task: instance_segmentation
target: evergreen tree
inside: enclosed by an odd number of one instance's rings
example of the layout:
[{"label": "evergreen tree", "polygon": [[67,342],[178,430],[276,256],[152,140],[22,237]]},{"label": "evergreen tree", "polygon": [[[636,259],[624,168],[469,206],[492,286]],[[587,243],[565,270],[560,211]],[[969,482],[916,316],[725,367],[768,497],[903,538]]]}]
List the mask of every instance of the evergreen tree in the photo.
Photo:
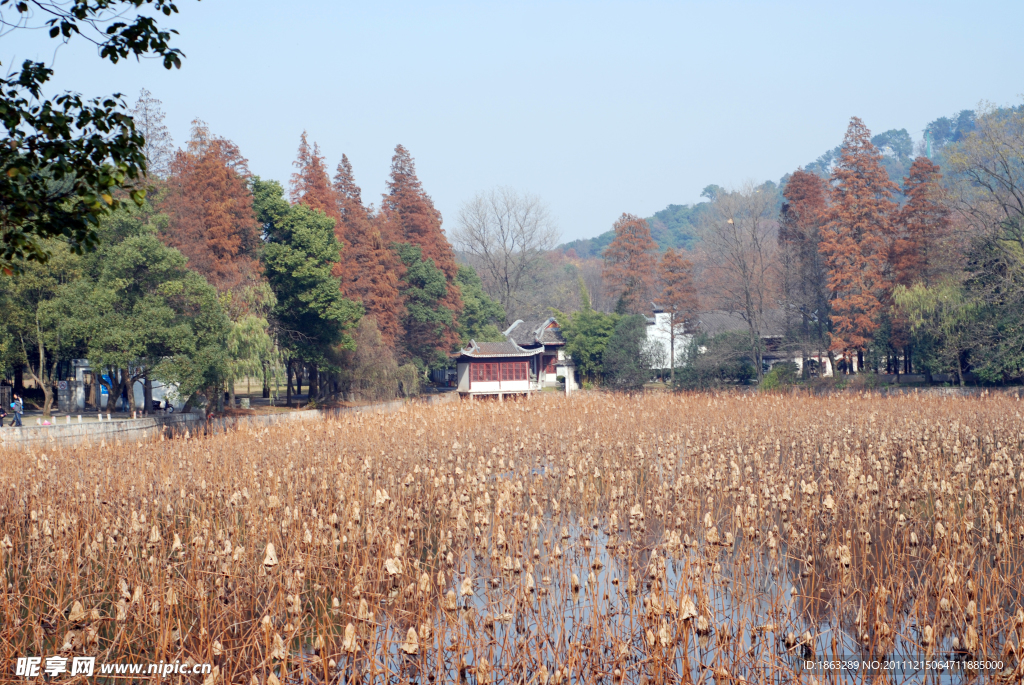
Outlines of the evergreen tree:
[{"label": "evergreen tree", "polygon": [[[443,273],[445,280],[445,294],[437,301],[436,328],[438,349],[453,350],[459,345],[458,318],[463,308],[461,295],[457,282],[458,268],[453,251],[441,227],[442,220],[431,199],[423,190],[416,173],[413,159],[405,148],[399,144],[392,159],[391,173],[383,200],[380,218],[383,238],[392,242],[414,245],[420,248],[422,260],[428,261]],[[420,347],[419,332],[406,330],[406,347],[411,350]],[[406,257],[399,251],[401,262],[406,263]],[[417,317],[406,317],[406,321],[414,321]]]},{"label": "evergreen tree", "polygon": [[30,376],[44,394],[43,413],[45,418],[50,418],[54,399],[54,384],[57,379],[58,362],[63,358],[71,358],[75,351],[68,348],[73,341],[61,330],[63,319],[59,312],[59,301],[68,301],[67,294],[81,274],[82,257],[73,253],[65,239],[50,239],[41,245],[50,256],[46,262],[26,261],[20,273],[14,276],[0,276],[0,320],[13,339],[15,365],[24,364]]},{"label": "evergreen tree", "polygon": [[614,225],[615,237],[604,253],[604,263],[603,278],[619,301],[617,309],[630,313],[642,313],[649,310],[653,295],[657,269],[656,244],[651,237],[650,228],[646,220],[633,215],[624,213]]},{"label": "evergreen tree", "polygon": [[68,299],[63,312],[65,324],[77,326],[85,343],[85,355],[95,369],[104,369],[109,381],[103,380],[110,398],[116,398],[126,389],[129,401],[124,412],[136,411],[133,386],[138,381],[174,383],[187,405],[195,393],[202,391],[218,393],[228,371],[227,335],[231,325],[215,289],[199,274],[187,268],[186,260],[178,251],[162,244],[150,225],[142,225],[138,233],[107,244],[91,257],[93,278],[81,281],[75,297]]},{"label": "evergreen tree", "polygon": [[415,363],[422,369],[443,367],[447,362],[447,354],[452,348],[447,332],[457,330],[456,313],[445,306],[449,288],[445,273],[437,267],[432,259],[424,257],[421,246],[408,243],[394,243],[394,248],[405,268],[400,286],[405,308],[402,322],[404,330],[404,356]]},{"label": "evergreen tree", "polygon": [[833,295],[831,317],[833,330],[830,349],[834,351],[858,352],[861,357],[877,329],[884,302],[888,298],[887,261],[887,242],[893,232],[897,206],[891,198],[896,189],[881,163],[881,155],[870,141],[870,132],[859,118],[853,117],[850,122],[842,147],[839,161],[832,173],[832,182],[830,219],[823,229],[820,248],[829,273],[829,287]]},{"label": "evergreen tree", "polygon": [[646,332],[647,322],[643,315],[635,314],[620,318],[616,323],[612,334],[609,338],[603,354],[603,369],[609,386],[620,391],[640,391],[651,375],[651,368],[654,360]]},{"label": "evergreen tree", "polygon": [[503,342],[505,338],[499,325],[503,325],[506,319],[505,311],[499,302],[493,299],[485,292],[480,277],[472,267],[465,265],[459,265],[458,282],[465,307],[459,319],[460,334],[463,346],[472,340],[479,342]]},{"label": "evergreen tree", "polygon": [[339,279],[332,274],[342,248],[334,233],[334,219],[301,203],[289,206],[283,197],[283,190],[279,183],[253,178],[253,189],[258,217],[263,226],[266,243],[262,255],[266,275],[277,301],[272,313],[283,344],[291,353],[289,368],[293,362],[301,361],[314,365],[330,363],[336,351],[353,347],[348,331],[358,322],[362,312],[360,305],[344,298],[341,293]]},{"label": "evergreen tree", "polygon": [[603,375],[603,357],[619,316],[615,314],[607,314],[594,310],[591,306],[589,295],[581,277],[579,281],[580,296],[582,301],[581,308],[570,315],[555,310],[554,313],[560,325],[562,334],[566,341],[565,353],[571,356],[582,379],[592,380]]},{"label": "evergreen tree", "polygon": [[340,219],[335,228],[336,236],[345,246],[334,274],[341,279],[341,289],[346,298],[362,302],[367,316],[374,318],[380,337],[389,348],[394,349],[402,333],[400,320],[404,313],[399,290],[399,276],[402,265],[396,254],[387,246],[378,228],[361,200],[361,192],[354,179],[351,164],[344,154],[337,168],[333,187]]},{"label": "evergreen tree", "polygon": [[252,195],[247,185],[250,176],[246,161],[234,144],[224,139],[213,136],[204,122],[197,120],[193,122],[191,137],[185,150],[178,150],[170,167],[169,192],[160,209],[168,214],[168,222],[161,234],[163,241],[186,256],[190,268],[200,273],[222,293],[239,287],[258,278],[259,232],[253,208]]},{"label": "evergreen tree", "polygon": [[693,318],[699,310],[699,300],[693,277],[693,266],[691,262],[671,248],[664,253],[658,268],[658,275],[663,289],[659,302],[662,309],[669,314],[669,347],[670,377],[674,382],[676,361],[676,340],[683,335],[686,321]]}]

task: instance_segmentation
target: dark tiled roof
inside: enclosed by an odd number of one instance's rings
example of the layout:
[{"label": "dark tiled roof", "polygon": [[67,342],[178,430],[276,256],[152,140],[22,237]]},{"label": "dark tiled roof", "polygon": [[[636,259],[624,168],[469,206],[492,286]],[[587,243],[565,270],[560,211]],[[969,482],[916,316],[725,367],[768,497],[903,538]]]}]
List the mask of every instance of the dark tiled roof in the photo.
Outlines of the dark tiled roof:
[{"label": "dark tiled roof", "polygon": [[479,350],[479,354],[491,355],[506,354],[517,354],[523,351],[520,347],[513,342],[482,342],[477,344]]},{"label": "dark tiled roof", "polygon": [[540,342],[547,344],[564,344],[565,341],[561,334],[561,328],[556,326],[543,329],[540,338]]},{"label": "dark tiled roof", "polygon": [[[505,334],[512,341],[521,346],[531,346],[541,344],[564,344],[565,340],[561,335],[560,329],[557,325],[557,321],[553,318],[532,320],[528,322],[518,320],[507,329]],[[554,322],[554,327],[547,327]]]},{"label": "dark tiled roof", "polygon": [[517,320],[506,332],[506,336],[511,340],[521,346],[535,344],[535,332],[542,322],[536,321],[526,322],[522,320]]},{"label": "dark tiled roof", "polygon": [[458,356],[462,357],[481,358],[504,357],[526,357],[533,356],[542,350],[538,349],[528,350],[522,348],[512,341],[498,342],[482,342],[478,343],[471,341],[468,347],[460,351]]}]

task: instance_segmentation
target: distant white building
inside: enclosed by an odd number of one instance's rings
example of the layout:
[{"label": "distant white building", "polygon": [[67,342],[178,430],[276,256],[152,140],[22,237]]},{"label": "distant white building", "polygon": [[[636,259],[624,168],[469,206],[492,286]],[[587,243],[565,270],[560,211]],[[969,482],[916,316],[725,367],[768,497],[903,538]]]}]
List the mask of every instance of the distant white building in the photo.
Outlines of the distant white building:
[{"label": "distant white building", "polygon": [[[746,320],[739,313],[717,310],[701,313],[695,321],[688,321],[685,330],[682,324],[676,324],[677,333],[675,349],[676,367],[684,365],[686,351],[693,339],[694,335],[703,334],[713,337],[725,333],[745,333],[749,330]],[[787,326],[785,312],[779,308],[765,311],[764,324],[761,336],[765,348],[764,361],[769,368],[780,361],[792,361],[796,363],[798,370],[802,369],[802,361],[799,355],[785,349]],[[652,317],[647,317],[647,339],[657,351],[662,352],[651,368],[662,369],[669,368],[670,332],[670,315],[655,305]],[[808,359],[813,363],[816,375],[831,376],[833,372],[827,356],[817,355]]]},{"label": "distant white building", "polygon": [[[647,337],[654,360],[651,367],[655,369],[665,369],[671,366],[670,359],[672,327],[671,320],[671,315],[655,305],[652,317],[647,317]],[[675,366],[681,366],[680,362],[684,357],[685,351],[692,339],[692,334],[686,332],[683,323],[676,323],[675,328],[676,337],[674,350],[676,361]]]}]

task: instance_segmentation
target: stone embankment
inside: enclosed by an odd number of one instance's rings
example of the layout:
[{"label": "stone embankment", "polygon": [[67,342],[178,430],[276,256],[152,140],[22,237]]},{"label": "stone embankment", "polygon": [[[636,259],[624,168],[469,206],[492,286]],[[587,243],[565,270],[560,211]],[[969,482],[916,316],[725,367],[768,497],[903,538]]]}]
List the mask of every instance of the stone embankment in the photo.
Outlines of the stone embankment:
[{"label": "stone embankment", "polygon": [[406,400],[377,403],[361,406],[218,417],[207,420],[202,413],[183,413],[141,418],[51,425],[47,426],[26,426],[18,428],[7,426],[0,428],[0,449],[26,449],[50,445],[113,444],[117,442],[153,440],[163,436],[166,440],[188,435],[206,434],[234,430],[241,425],[266,426],[282,423],[316,421],[348,412],[375,412],[388,413],[398,411],[417,403],[432,403],[452,401],[458,398],[458,393],[449,392]]}]

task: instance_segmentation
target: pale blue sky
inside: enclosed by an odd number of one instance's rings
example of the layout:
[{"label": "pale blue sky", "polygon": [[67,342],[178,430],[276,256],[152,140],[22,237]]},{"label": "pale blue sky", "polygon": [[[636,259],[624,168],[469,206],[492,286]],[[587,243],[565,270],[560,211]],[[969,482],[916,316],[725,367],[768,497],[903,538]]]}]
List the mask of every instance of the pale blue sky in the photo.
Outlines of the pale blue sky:
[{"label": "pale blue sky", "polygon": [[[379,204],[394,146],[400,142],[414,154],[421,180],[451,228],[461,203],[481,190],[501,184],[538,194],[548,202],[566,240],[600,234],[624,211],[647,216],[671,203],[693,203],[708,183],[734,187],[746,180],[775,180],[840,143],[850,115],[859,115],[874,132],[906,127],[917,140],[927,122],[988,100],[1000,105],[1020,102],[1024,61],[1019,32],[1024,22],[1024,3],[1018,2],[446,2],[242,2],[177,0],[182,14],[171,23],[182,33],[177,43],[188,55],[181,70],[167,72],[156,61],[105,66],[84,43],[58,51],[56,86],[95,96],[121,90],[132,102],[142,86],[162,100],[176,144],[186,141],[190,121],[197,117],[240,146],[255,174],[287,182],[302,129],[320,145],[332,169],[348,153],[366,200]],[[40,34],[5,36],[0,47],[4,70],[26,58],[50,60],[55,43]]]}]

